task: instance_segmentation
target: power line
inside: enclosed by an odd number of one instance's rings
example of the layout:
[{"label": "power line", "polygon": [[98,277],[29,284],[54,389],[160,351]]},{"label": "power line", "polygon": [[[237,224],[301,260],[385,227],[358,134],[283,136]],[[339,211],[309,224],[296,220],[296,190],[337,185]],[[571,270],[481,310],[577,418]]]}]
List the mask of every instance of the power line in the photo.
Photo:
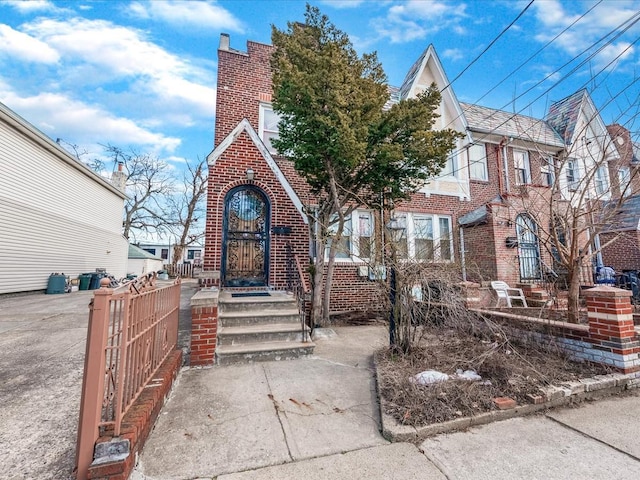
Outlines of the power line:
[{"label": "power line", "polygon": [[506,33],[522,16],[530,7],[534,2],[536,0],[531,0],[529,3],[518,15],[507,27],[505,27],[495,39],[491,41],[489,45],[477,56],[451,81],[441,90],[443,91],[450,87],[454,82],[458,79],[475,63]]}]

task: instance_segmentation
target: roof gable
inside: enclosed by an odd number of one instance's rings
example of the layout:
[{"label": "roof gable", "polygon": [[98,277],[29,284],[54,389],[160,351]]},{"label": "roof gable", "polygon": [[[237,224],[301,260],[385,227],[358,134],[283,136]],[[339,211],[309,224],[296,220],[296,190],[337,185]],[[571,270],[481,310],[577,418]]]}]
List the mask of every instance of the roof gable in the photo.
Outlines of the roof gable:
[{"label": "roof gable", "polygon": [[238,138],[244,132],[246,133],[259,151],[278,181],[282,186],[290,199],[306,224],[308,223],[307,217],[304,213],[302,203],[292,186],[282,171],[273,158],[271,154],[260,138],[258,134],[246,118],[241,121],[225,139],[207,156],[207,160],[209,167],[213,167],[218,159]]},{"label": "roof gable", "polygon": [[435,50],[434,46],[430,44],[412,66],[406,76],[400,89],[399,94],[400,99],[412,98],[429,87],[433,82],[437,87],[442,95],[441,112],[443,123],[448,127],[467,134],[469,141],[472,141],[467,131],[468,125],[457,98],[443,68]]}]

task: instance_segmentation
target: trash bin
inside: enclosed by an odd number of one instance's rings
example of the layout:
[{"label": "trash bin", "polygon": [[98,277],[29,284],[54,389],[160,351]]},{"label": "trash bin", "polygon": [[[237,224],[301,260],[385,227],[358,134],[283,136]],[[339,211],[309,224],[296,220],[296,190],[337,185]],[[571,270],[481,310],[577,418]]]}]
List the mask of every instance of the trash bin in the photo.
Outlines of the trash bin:
[{"label": "trash bin", "polygon": [[46,290],[46,294],[60,294],[65,293],[66,287],[66,277],[64,274],[52,273],[49,278],[48,285]]},{"label": "trash bin", "polygon": [[91,273],[84,273],[79,275],[79,290],[88,290],[89,288],[90,283],[92,275]]},{"label": "trash bin", "polygon": [[89,285],[89,290],[93,290],[101,288],[100,287],[100,281],[105,275],[101,273],[93,273],[89,275],[91,275],[91,279]]}]

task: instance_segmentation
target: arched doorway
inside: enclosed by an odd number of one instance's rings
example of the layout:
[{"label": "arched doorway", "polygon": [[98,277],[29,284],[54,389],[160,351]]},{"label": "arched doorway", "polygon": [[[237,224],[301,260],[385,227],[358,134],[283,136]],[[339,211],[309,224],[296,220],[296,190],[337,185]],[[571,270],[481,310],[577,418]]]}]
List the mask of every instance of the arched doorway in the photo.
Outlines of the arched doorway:
[{"label": "arched doorway", "polygon": [[521,281],[539,280],[541,277],[539,248],[537,234],[537,226],[534,220],[528,214],[521,214],[516,217],[516,232],[518,240],[518,252],[520,275]]},{"label": "arched doorway", "polygon": [[221,273],[223,286],[231,287],[264,286],[268,285],[269,257],[269,229],[270,207],[268,199],[262,190],[254,186],[244,185],[231,189],[225,197],[225,203],[223,225],[222,266]]}]

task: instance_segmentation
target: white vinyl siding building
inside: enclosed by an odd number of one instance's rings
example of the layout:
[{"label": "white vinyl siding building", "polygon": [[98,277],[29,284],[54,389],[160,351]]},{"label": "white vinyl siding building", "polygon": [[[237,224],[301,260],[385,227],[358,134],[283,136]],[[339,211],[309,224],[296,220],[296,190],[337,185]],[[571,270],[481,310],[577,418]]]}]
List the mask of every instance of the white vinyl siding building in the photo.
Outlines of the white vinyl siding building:
[{"label": "white vinyl siding building", "polygon": [[119,278],[126,274],[128,250],[128,243],[122,235],[122,216],[125,195],[92,171],[23,119],[0,103],[0,230],[2,234],[0,253],[0,294],[46,289],[49,275],[53,273],[63,273],[72,277],[101,268]]}]

